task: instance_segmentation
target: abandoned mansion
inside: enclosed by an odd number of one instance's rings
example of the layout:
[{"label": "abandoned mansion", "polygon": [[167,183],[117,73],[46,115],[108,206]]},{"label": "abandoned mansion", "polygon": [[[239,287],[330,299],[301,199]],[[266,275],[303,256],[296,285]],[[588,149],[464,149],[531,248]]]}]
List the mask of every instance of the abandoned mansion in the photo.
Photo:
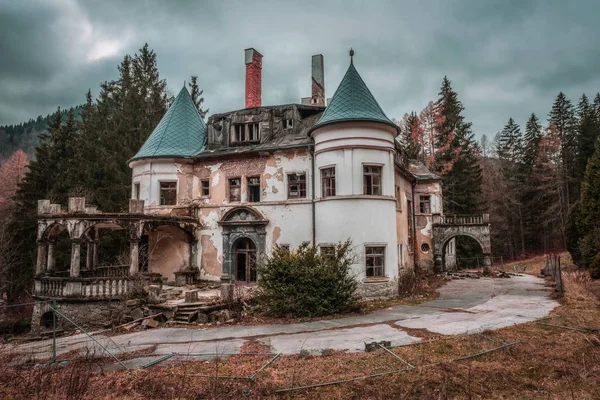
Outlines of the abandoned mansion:
[{"label": "abandoned mansion", "polygon": [[[329,100],[325,94],[323,56],[312,56],[312,93],[297,104],[262,105],[262,56],[255,48],[245,50],[245,108],[210,116],[206,123],[184,86],[160,122],[129,163],[132,173],[131,199],[128,213],[104,213],[86,204],[84,198],[70,198],[68,209],[41,199],[38,206],[38,249],[34,295],[40,298],[70,298],[105,299],[125,294],[131,289],[126,277],[144,273],[159,276],[167,283],[182,284],[203,280],[233,285],[253,285],[257,279],[255,263],[270,252],[276,245],[293,250],[304,242],[313,243],[322,253],[330,252],[337,243],[351,239],[355,257],[352,271],[359,283],[359,295],[368,298],[390,297],[398,294],[398,279],[405,271],[442,269],[454,265],[455,236],[468,235],[478,241],[489,259],[490,251],[488,216],[443,216],[442,181],[421,163],[407,158],[398,137],[398,126],[388,118],[359,74],[352,60],[334,95]],[[125,230],[130,247],[129,256],[123,266],[98,266],[98,242],[101,235],[114,230]],[[59,266],[54,257],[55,236],[68,232],[71,247],[70,263]]]}]

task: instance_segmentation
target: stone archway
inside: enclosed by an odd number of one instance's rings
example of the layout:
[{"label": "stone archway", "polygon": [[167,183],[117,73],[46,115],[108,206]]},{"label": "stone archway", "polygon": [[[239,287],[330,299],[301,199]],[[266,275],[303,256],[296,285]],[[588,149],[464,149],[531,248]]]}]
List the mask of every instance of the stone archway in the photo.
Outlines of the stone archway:
[{"label": "stone archway", "polygon": [[222,239],[223,237],[223,251],[224,255],[221,280],[228,282],[236,281],[235,265],[236,261],[236,245],[240,239],[248,239],[254,244],[255,248],[256,260],[258,261],[265,252],[266,240],[266,232],[265,227],[269,221],[262,216],[258,211],[253,208],[245,206],[241,206],[229,210],[223,216],[219,223],[223,228]]},{"label": "stone archway", "polygon": [[485,214],[476,216],[447,216],[434,215],[433,230],[434,253],[436,269],[440,270],[444,268],[443,261],[443,252],[448,242],[452,239],[461,236],[467,236],[475,240],[480,245],[484,255],[484,270],[488,270],[491,266],[491,243],[490,232],[489,215]]}]

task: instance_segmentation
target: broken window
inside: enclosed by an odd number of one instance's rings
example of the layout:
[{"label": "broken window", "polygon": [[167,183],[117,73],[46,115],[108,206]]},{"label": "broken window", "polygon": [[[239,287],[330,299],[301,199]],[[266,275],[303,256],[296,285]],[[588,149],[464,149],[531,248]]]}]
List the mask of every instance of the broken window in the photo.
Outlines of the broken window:
[{"label": "broken window", "polygon": [[366,275],[368,277],[384,277],[385,252],[385,247],[365,247]]},{"label": "broken window", "polygon": [[335,246],[331,246],[325,245],[319,247],[320,251],[320,252],[323,256],[327,258],[332,259],[335,257]]},{"label": "broken window", "polygon": [[293,173],[295,174],[288,174],[288,198],[306,198],[306,174],[299,174]]},{"label": "broken window", "polygon": [[288,252],[290,251],[290,245],[288,244],[283,244],[279,245],[280,248],[285,251]]},{"label": "broken window", "polygon": [[423,196],[420,196],[420,213],[425,214],[430,214],[431,212],[431,206],[430,202],[431,198],[429,195],[425,196],[421,195]]},{"label": "broken window", "polygon": [[397,185],[396,184],[395,189],[396,203],[396,207],[398,211],[402,211],[402,210],[401,191],[399,186]]},{"label": "broken window", "polygon": [[408,200],[407,201],[407,209],[408,231],[408,235],[407,239],[408,247],[408,252],[412,254],[414,246],[413,241],[413,216],[412,201]]},{"label": "broken window", "polygon": [[160,205],[177,205],[177,182],[160,182]]},{"label": "broken window", "polygon": [[260,194],[261,190],[260,185],[260,177],[249,177],[248,180],[248,201],[251,202],[259,202],[260,200]]},{"label": "broken window", "polygon": [[210,183],[209,179],[205,179],[201,180],[201,195],[204,197],[208,197],[210,194]]},{"label": "broken window", "polygon": [[134,197],[132,198],[139,200],[140,198],[140,183],[135,183],[134,186]]},{"label": "broken window", "polygon": [[237,143],[252,142],[258,142],[260,139],[260,129],[258,123],[252,123],[250,124],[240,124],[234,125],[234,135],[233,142]]},{"label": "broken window", "polygon": [[229,179],[229,201],[232,202],[239,202],[241,199],[241,179],[239,178],[233,178]]},{"label": "broken window", "polygon": [[336,195],[335,184],[335,167],[331,167],[329,168],[325,168],[321,170],[322,182],[322,197],[334,196]]},{"label": "broken window", "polygon": [[286,119],[285,122],[285,129],[288,130],[293,128],[293,119]]},{"label": "broken window", "polygon": [[381,195],[381,166],[363,166],[363,194],[368,195]]}]

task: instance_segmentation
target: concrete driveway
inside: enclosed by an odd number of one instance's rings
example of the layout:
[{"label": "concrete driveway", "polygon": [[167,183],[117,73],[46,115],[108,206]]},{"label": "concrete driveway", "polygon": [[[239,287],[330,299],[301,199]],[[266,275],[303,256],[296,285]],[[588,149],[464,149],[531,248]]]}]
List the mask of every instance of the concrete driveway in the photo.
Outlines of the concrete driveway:
[{"label": "concrete driveway", "polygon": [[[496,329],[542,318],[559,304],[549,298],[549,292],[542,279],[528,275],[508,279],[490,278],[454,280],[439,289],[440,295],[438,299],[413,306],[395,306],[366,315],[303,323],[248,326],[225,326],[202,329],[168,328],[146,330],[112,337],[112,342],[101,335],[95,336],[98,341],[114,353],[128,352],[156,347],[154,352],[157,356],[175,353],[203,358],[202,355],[236,353],[247,340],[254,339],[270,346],[273,353],[296,354],[303,350],[318,354],[325,349],[346,350],[353,352],[364,351],[364,342],[388,340],[394,345],[407,344],[420,341],[402,328],[424,329],[441,334],[453,335],[478,332],[489,329]],[[78,335],[58,339],[58,354],[94,345],[86,335]],[[38,351],[47,353],[48,341],[36,344]]]}]

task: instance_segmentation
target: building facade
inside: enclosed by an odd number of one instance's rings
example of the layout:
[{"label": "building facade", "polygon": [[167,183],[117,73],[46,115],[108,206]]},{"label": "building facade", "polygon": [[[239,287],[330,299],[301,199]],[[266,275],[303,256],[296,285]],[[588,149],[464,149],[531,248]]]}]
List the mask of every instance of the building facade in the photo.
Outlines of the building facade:
[{"label": "building facade", "polygon": [[352,63],[327,106],[325,105],[323,57],[314,55],[312,62],[312,95],[298,104],[267,106],[261,104],[261,83],[262,55],[254,49],[246,49],[246,108],[211,116],[205,124],[187,91],[184,87],[155,130],[129,164],[132,170],[132,199],[143,201],[143,214],[194,217],[198,223],[195,242],[190,246],[189,238],[176,227],[166,226],[147,233],[148,261],[141,269],[159,273],[169,280],[175,280],[177,271],[193,271],[199,279],[229,282],[243,285],[254,284],[257,278],[254,266],[257,260],[270,253],[275,245],[294,249],[304,242],[314,243],[323,252],[330,251],[335,244],[350,239],[353,245],[355,263],[351,269],[359,283],[359,292],[365,297],[388,297],[397,294],[399,275],[415,268],[433,271],[434,259],[432,224],[434,214],[443,214],[441,180],[420,164],[406,158],[398,140],[398,128],[385,114]]}]

